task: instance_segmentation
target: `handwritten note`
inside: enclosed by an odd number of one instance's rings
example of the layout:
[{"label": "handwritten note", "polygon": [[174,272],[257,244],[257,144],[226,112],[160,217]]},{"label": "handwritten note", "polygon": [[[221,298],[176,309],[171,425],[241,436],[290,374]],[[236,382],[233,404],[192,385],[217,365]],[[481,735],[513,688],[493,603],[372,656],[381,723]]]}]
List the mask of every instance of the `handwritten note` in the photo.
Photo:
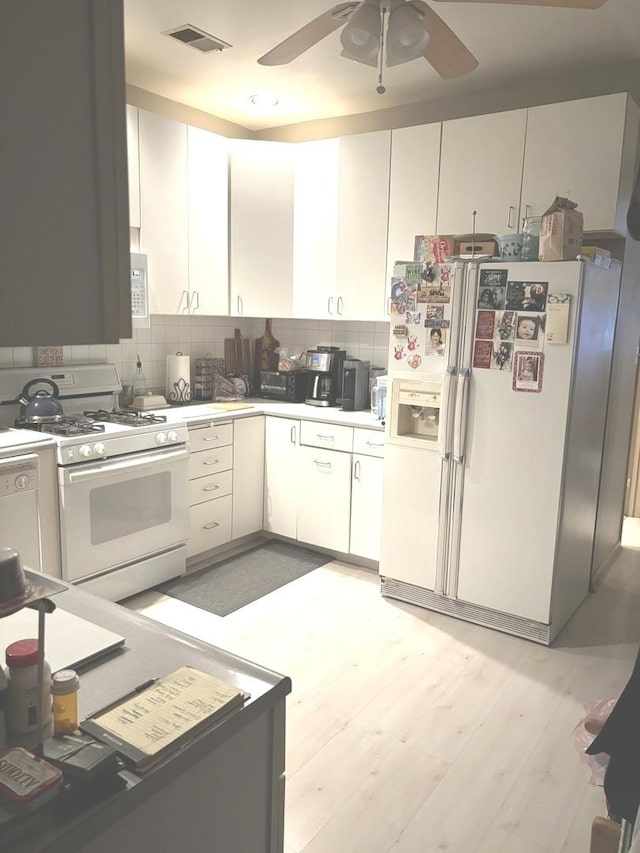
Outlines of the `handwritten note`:
[{"label": "handwritten note", "polygon": [[148,755],[154,755],[185,734],[224,710],[229,710],[244,701],[245,696],[243,692],[189,666],[184,666],[113,709],[94,719],[97,724]]}]

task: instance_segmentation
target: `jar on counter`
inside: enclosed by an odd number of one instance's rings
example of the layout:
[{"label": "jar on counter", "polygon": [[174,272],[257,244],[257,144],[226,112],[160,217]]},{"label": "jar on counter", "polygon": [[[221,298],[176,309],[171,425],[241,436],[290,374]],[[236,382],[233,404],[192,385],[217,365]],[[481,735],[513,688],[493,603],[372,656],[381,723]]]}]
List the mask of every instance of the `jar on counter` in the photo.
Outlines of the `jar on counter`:
[{"label": "jar on counter", "polygon": [[[33,749],[39,743],[40,737],[37,696],[38,692],[38,640],[29,638],[14,642],[6,648],[5,658],[9,673],[9,683],[6,707],[6,721],[9,744]],[[51,736],[53,729],[51,707],[51,694],[50,690],[51,674],[49,665],[45,659],[43,669],[42,699],[43,719],[43,738]]]},{"label": "jar on counter", "polygon": [[539,240],[541,217],[536,215],[535,217],[528,217],[524,219],[523,228],[522,250],[521,261],[539,261]]},{"label": "jar on counter", "polygon": [[51,683],[51,692],[53,699],[54,734],[70,734],[78,728],[78,692],[80,684],[79,678],[75,671],[67,669],[56,672],[53,676]]}]

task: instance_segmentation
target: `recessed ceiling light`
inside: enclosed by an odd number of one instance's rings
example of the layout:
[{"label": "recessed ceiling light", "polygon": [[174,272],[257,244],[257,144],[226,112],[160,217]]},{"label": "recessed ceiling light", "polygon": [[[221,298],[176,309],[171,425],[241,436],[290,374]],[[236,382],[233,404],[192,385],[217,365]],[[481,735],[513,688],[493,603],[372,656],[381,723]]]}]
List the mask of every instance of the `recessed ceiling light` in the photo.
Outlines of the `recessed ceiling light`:
[{"label": "recessed ceiling light", "polygon": [[259,107],[273,107],[278,105],[279,101],[279,97],[269,94],[256,94],[249,97],[252,104]]}]

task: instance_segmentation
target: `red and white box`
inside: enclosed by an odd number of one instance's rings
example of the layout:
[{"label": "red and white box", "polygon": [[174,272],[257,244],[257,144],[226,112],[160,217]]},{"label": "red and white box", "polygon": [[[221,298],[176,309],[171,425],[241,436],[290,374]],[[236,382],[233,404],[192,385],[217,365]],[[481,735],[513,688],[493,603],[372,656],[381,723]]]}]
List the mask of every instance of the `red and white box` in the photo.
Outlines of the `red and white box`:
[{"label": "red and white box", "polygon": [[31,811],[51,798],[56,792],[62,780],[62,772],[51,764],[20,747],[15,747],[0,752],[0,804],[17,813],[22,813]]}]

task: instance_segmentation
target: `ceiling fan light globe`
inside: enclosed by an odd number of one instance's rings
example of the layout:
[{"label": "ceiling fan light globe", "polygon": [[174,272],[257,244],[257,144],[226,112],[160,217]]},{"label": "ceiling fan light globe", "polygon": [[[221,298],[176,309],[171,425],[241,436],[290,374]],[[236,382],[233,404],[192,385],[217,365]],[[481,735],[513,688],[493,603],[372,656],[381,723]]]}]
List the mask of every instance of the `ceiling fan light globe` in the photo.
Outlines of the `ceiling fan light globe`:
[{"label": "ceiling fan light globe", "polygon": [[377,4],[373,6],[365,2],[354,12],[349,21],[342,30],[340,37],[341,43],[347,54],[363,61],[375,59],[379,52],[381,36],[381,17],[380,8]]},{"label": "ceiling fan light globe", "polygon": [[422,56],[429,42],[430,36],[417,9],[405,3],[393,7],[390,13],[387,31],[387,66],[395,65],[415,59]]}]

